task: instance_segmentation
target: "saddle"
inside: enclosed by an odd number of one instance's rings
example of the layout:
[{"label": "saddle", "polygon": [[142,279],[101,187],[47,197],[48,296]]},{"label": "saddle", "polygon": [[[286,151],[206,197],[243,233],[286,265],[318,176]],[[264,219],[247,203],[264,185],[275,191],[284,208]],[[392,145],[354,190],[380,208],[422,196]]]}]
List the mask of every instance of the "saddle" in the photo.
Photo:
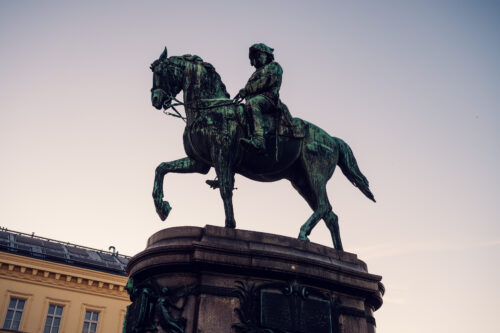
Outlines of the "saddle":
[{"label": "saddle", "polygon": [[[262,115],[267,118],[271,115],[279,116],[278,131],[279,136],[299,139],[305,137],[306,127],[302,119],[292,117],[288,108],[280,99],[274,107],[274,111],[267,115]],[[243,124],[243,110],[232,109],[232,105],[231,100],[222,98],[223,99],[207,99],[199,101],[197,107],[202,111],[209,110],[213,113],[215,110],[221,113],[225,118],[239,119],[237,120]],[[275,127],[277,123],[275,117],[273,116],[272,125],[267,127],[268,131],[266,131],[265,135],[273,134],[277,131]]]},{"label": "saddle", "polygon": [[[246,175],[253,175],[260,174],[264,178],[266,174],[285,169],[294,162],[298,155],[302,146],[302,139],[306,136],[307,126],[305,122],[301,119],[292,117],[287,106],[279,100],[273,112],[267,112],[263,114],[264,139],[266,140],[266,151],[258,151],[246,150],[238,164],[236,171],[241,174]],[[248,127],[242,105],[235,106],[230,104],[228,100],[222,99],[220,100],[205,100],[199,106],[201,113],[203,108],[210,113],[210,117],[203,117],[197,125],[204,127],[208,127],[216,125],[215,128],[220,128],[224,118],[226,120],[230,119],[238,122],[242,127]],[[217,189],[220,185],[218,179],[205,181],[213,189]],[[278,132],[279,140],[275,139]],[[276,128],[277,123],[279,127]]]},{"label": "saddle", "polygon": [[277,114],[279,114],[279,126],[278,131],[279,135],[292,138],[301,138],[305,137],[305,132],[306,132],[304,123],[301,119],[292,117],[287,106],[279,99],[276,109]]}]

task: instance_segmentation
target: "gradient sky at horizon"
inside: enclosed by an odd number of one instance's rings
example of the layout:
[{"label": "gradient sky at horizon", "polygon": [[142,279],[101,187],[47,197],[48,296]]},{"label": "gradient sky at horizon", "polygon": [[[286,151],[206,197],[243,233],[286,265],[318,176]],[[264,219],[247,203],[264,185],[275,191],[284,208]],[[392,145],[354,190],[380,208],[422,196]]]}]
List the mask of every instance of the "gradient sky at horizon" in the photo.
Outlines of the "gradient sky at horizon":
[{"label": "gradient sky at horizon", "polygon": [[[186,225],[225,224],[221,197],[203,182],[215,175],[167,175],[164,195],[174,208],[164,224],[156,216],[151,197],[154,169],[161,162],[184,157],[182,145],[183,123],[154,109],[149,101],[152,76],[149,66],[167,45],[170,55],[197,54],[214,65],[233,97],[252,73],[248,58],[248,46],[263,41],[275,49],[276,59],[284,69],[281,97],[294,116],[306,119],[350,144],[362,170],[369,180],[378,203],[372,204],[337,170],[327,186],[330,199],[339,219],[344,248],[367,262],[370,272],[382,275],[387,290],[382,308],[375,313],[378,332],[497,332],[497,312],[500,307],[500,214],[498,210],[500,157],[500,1],[246,1],[105,1],[0,1],[0,226],[101,249],[113,245],[122,253],[132,255],[144,249],[147,237],[165,227]],[[237,176],[234,203],[238,228],[295,236],[311,212],[308,206],[286,181],[262,184]],[[321,222],[311,234],[311,241],[332,246],[327,230]]]}]

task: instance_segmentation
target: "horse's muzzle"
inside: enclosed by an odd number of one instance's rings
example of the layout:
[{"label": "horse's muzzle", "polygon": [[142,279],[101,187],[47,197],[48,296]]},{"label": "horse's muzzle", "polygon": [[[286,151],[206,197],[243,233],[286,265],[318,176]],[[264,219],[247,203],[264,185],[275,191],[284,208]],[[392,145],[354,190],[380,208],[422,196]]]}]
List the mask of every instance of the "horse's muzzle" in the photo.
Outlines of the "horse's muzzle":
[{"label": "horse's muzzle", "polygon": [[157,89],[152,91],[151,98],[152,104],[156,109],[161,110],[163,106],[164,110],[165,109],[170,105],[172,99],[167,96],[161,89]]},{"label": "horse's muzzle", "polygon": [[154,92],[152,92],[152,94],[151,98],[152,104],[155,108],[159,110],[161,109],[163,105],[163,100],[162,102],[161,98],[162,100],[161,95]]}]

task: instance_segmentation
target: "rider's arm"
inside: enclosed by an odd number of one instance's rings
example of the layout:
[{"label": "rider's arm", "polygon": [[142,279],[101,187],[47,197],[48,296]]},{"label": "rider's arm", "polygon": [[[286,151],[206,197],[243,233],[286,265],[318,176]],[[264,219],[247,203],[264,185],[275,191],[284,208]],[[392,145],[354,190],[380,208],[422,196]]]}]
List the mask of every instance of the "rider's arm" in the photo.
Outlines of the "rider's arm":
[{"label": "rider's arm", "polygon": [[277,84],[281,83],[282,74],[282,70],[280,65],[274,62],[273,62],[261,71],[259,79],[253,80],[248,82],[244,89],[246,94],[249,95],[267,91],[272,87]]}]

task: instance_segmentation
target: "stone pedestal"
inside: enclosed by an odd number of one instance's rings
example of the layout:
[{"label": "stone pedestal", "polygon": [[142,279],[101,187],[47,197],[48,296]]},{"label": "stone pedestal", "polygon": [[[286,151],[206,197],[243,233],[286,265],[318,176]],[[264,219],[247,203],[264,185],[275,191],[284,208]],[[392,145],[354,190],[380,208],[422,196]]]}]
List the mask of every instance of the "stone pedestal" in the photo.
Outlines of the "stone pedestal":
[{"label": "stone pedestal", "polygon": [[128,287],[134,300],[127,313],[127,332],[173,332],[202,333],[259,332],[265,333],[292,332],[300,333],[375,332],[375,320],[372,313],[382,305],[383,287],[380,276],[369,274],[365,263],[358,259],[356,255],[316,244],[278,235],[212,226],[203,227],[179,227],[164,229],[151,236],[144,251],[134,256],[126,267],[133,282]]}]

